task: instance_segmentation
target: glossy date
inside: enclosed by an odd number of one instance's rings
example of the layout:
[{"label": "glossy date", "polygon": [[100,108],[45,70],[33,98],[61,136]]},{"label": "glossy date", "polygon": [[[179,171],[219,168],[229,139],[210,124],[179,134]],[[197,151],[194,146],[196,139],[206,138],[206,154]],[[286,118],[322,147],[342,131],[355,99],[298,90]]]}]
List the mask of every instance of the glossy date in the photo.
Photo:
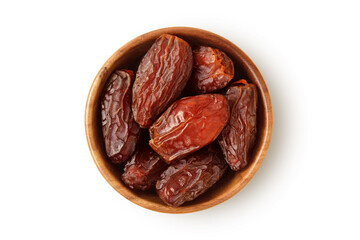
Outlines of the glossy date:
[{"label": "glossy date", "polygon": [[120,163],[128,159],[133,153],[140,134],[140,129],[138,124],[134,120],[131,108],[131,83],[133,76],[132,71],[126,70],[118,70],[111,75],[108,81],[101,103],[102,129],[105,145],[106,152],[109,158],[115,163]]},{"label": "glossy date", "polygon": [[147,146],[138,150],[126,164],[124,169],[124,173],[122,175],[122,179],[124,183],[132,189],[147,190],[155,186],[155,184],[160,175],[167,166],[167,164],[162,160],[160,156],[156,153],[148,146]]},{"label": "glossy date", "polygon": [[217,94],[204,94],[195,96],[182,98],[171,105],[151,127],[149,130],[151,139],[149,145],[169,163],[175,160],[183,157],[207,145],[216,139],[229,120],[229,108],[227,100],[223,95]]},{"label": "glossy date", "polygon": [[220,135],[218,141],[227,162],[232,170],[236,171],[245,167],[248,163],[250,159],[253,146],[254,145],[257,131],[256,126],[256,120],[257,98],[256,86],[253,84],[247,84],[245,81],[245,85],[232,85],[227,91],[225,95],[229,103],[231,111],[230,118],[227,126],[223,130]]},{"label": "glossy date", "polygon": [[194,92],[199,93],[206,93],[215,91],[223,88],[233,79],[234,75],[234,66],[232,60],[223,52],[217,49],[205,46],[200,46],[193,50],[194,65],[194,69],[190,78],[189,83],[190,87]]},{"label": "glossy date", "polygon": [[178,160],[171,164],[161,175],[156,184],[156,189],[159,196],[167,205],[174,206],[179,206],[185,202],[190,201],[194,199],[203,193],[217,182],[224,174],[227,168],[226,162],[221,157],[220,152],[210,151],[204,149],[194,153],[186,158]]},{"label": "glossy date", "polygon": [[148,128],[161,113],[180,95],[186,84],[190,76],[193,64],[192,51],[190,45],[185,41],[175,36],[167,34],[162,34],[155,42],[143,58],[137,70],[135,82],[133,88],[133,98],[132,107],[135,120],[144,128]]}]

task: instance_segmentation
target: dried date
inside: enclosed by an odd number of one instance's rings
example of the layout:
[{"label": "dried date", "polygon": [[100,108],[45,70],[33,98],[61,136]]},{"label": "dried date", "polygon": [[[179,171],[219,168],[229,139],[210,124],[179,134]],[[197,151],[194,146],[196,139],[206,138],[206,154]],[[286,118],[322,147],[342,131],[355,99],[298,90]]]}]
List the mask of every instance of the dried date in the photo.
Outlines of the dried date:
[{"label": "dried date", "polygon": [[194,66],[193,71],[191,77],[189,81],[190,88],[195,92],[200,93],[206,93],[215,91],[223,88],[233,79],[234,75],[234,66],[232,60],[223,52],[217,49],[205,46],[200,46],[193,50]]},{"label": "dried date", "polygon": [[160,156],[156,153],[148,146],[142,148],[138,150],[126,164],[124,169],[124,173],[122,175],[122,181],[132,189],[147,190],[155,186],[157,180],[163,171],[168,165],[162,160]]},{"label": "dried date", "polygon": [[181,158],[207,145],[216,139],[227,123],[229,116],[229,109],[227,101],[223,95],[217,94],[204,94],[180,99],[170,106],[152,126],[149,130],[151,139],[149,144],[157,153],[161,155],[166,162],[169,163],[174,160]]},{"label": "dried date", "polygon": [[194,153],[186,158],[178,160],[171,164],[161,175],[156,184],[156,189],[159,196],[167,205],[174,206],[179,206],[185,202],[193,200],[215,184],[224,174],[227,168],[226,162],[221,157],[221,153],[205,149],[204,149]]},{"label": "dried date", "polygon": [[248,164],[255,141],[257,129],[256,128],[256,120],[257,98],[256,86],[253,84],[247,84],[246,82],[242,81],[246,85],[232,85],[227,91],[225,95],[229,103],[231,111],[229,122],[220,135],[218,141],[227,162],[232,170],[236,171],[242,169]]},{"label": "dried date", "polygon": [[131,108],[131,83],[133,76],[133,72],[129,70],[117,70],[110,77],[101,102],[102,128],[106,152],[111,161],[115,163],[120,163],[128,159],[133,153],[140,134],[140,129],[138,124],[134,120]]},{"label": "dried date", "polygon": [[185,41],[175,36],[167,34],[162,34],[155,42],[143,58],[137,70],[135,82],[133,88],[133,98],[132,107],[135,120],[139,123],[142,128],[148,128],[154,121],[175,99],[179,97],[187,82],[190,76],[193,64],[192,51],[190,45]]}]

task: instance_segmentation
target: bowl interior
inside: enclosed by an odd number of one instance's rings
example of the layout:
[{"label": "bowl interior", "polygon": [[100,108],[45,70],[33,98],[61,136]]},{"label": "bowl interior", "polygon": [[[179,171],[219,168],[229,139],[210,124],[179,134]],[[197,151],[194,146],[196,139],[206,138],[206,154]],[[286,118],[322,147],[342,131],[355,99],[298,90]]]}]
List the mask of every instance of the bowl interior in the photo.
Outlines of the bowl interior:
[{"label": "bowl interior", "polygon": [[[87,138],[90,150],[96,164],[102,174],[115,190],[131,201],[143,207],[157,211],[171,213],[182,213],[202,210],[220,203],[230,198],[242,189],[254,175],[260,166],[266,154],[270,141],[272,129],[272,113],[270,97],[265,83],[259,71],[253,63],[239,48],[229,41],[213,33],[199,29],[180,27],[162,29],[147,33],[134,39],[115,52],[103,66],[96,77],[91,88],[88,98],[85,117],[85,123]],[[243,78],[257,85],[258,93],[258,119],[257,117],[258,134],[255,146],[254,146],[252,159],[248,166],[243,170],[238,172],[229,171],[224,178],[223,178],[205,193],[194,200],[176,208],[165,205],[157,196],[155,191],[144,192],[130,189],[123,184],[120,178],[122,171],[121,167],[114,165],[107,159],[101,131],[100,100],[105,83],[112,72],[117,69],[132,69],[136,73],[137,67],[140,61],[157,37],[164,33],[173,34],[185,40],[193,46],[198,45],[207,45],[222,50],[233,60],[235,68],[235,80]]]}]

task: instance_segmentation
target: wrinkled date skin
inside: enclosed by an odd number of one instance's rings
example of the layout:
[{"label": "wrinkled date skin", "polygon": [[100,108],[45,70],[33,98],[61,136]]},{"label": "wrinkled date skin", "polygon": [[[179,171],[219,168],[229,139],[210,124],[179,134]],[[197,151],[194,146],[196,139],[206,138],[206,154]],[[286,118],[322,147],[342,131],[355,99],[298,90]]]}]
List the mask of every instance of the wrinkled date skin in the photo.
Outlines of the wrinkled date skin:
[{"label": "wrinkled date skin", "polygon": [[223,52],[217,49],[205,46],[201,46],[193,50],[194,65],[194,69],[190,78],[189,83],[190,87],[194,92],[199,93],[206,93],[215,91],[223,88],[233,79],[234,75],[234,66],[232,60]]},{"label": "wrinkled date skin", "polygon": [[230,87],[227,91],[225,95],[229,103],[231,111],[229,122],[220,135],[218,141],[227,162],[232,170],[237,171],[244,168],[248,163],[251,156],[251,152],[255,141],[257,129],[256,128],[256,120],[257,98],[256,86],[253,84],[248,84],[244,85],[235,85]]},{"label": "wrinkled date skin", "polygon": [[161,175],[156,184],[156,189],[159,196],[167,205],[174,206],[179,206],[185,202],[190,201],[194,199],[203,193],[217,182],[224,174],[228,167],[225,161],[221,157],[220,152],[210,151],[204,149],[194,153],[186,158],[178,160],[171,164]]},{"label": "wrinkled date skin", "polygon": [[161,174],[165,169],[168,165],[162,160],[160,156],[156,153],[148,146],[138,150],[126,164],[124,170],[122,177],[123,182],[132,189],[147,190],[154,187],[157,180]]},{"label": "wrinkled date skin", "polygon": [[133,98],[132,107],[135,119],[142,128],[148,128],[155,120],[175,99],[179,97],[187,82],[191,74],[193,62],[192,54],[192,50],[189,44],[185,41],[175,36],[167,34],[162,34],[155,42],[143,58],[137,70],[135,82],[133,88]]},{"label": "wrinkled date skin", "polygon": [[120,163],[128,159],[133,153],[140,134],[140,127],[134,120],[131,108],[131,83],[133,76],[132,70],[117,70],[109,78],[105,93],[103,96],[101,104],[102,126],[103,135],[105,144],[106,152],[111,161],[115,163]]},{"label": "wrinkled date skin", "polygon": [[151,139],[148,144],[168,163],[185,156],[207,145],[215,140],[227,123],[229,118],[229,108],[227,100],[223,95],[217,94],[206,94],[183,98],[177,101],[167,109],[157,121],[153,124],[149,130]]}]

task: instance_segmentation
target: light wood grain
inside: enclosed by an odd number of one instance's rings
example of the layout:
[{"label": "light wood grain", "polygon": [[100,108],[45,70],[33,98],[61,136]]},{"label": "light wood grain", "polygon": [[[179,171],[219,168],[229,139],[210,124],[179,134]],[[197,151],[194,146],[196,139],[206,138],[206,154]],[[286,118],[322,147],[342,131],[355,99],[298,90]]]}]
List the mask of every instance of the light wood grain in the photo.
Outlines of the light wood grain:
[{"label": "light wood grain", "polygon": [[[255,65],[247,55],[238,47],[226,39],[213,33],[200,29],[185,27],[172,27],[157,30],[144,34],[132,40],[123,46],[118,50],[107,60],[98,73],[93,82],[88,96],[85,113],[85,127],[87,140],[91,154],[99,170],[103,176],[116,191],[129,200],[138,205],[151,210],[167,213],[187,213],[202,210],[220,204],[233,196],[246,186],[258,170],[264,159],[270,144],[273,121],[271,99],[265,82],[261,74]],[[131,190],[124,185],[120,179],[119,170],[112,165],[107,159],[104,148],[101,131],[100,104],[100,97],[106,81],[111,73],[117,69],[136,69],[136,66],[141,58],[146,52],[157,37],[164,33],[173,34],[179,36],[193,45],[199,44],[211,46],[223,50],[234,61],[235,69],[235,79],[244,78],[257,85],[259,97],[258,114],[258,134],[251,162],[245,169],[239,172],[231,172],[227,175],[208,191],[193,201],[186,203],[179,207],[171,207],[164,204],[153,191],[152,193]]]}]

